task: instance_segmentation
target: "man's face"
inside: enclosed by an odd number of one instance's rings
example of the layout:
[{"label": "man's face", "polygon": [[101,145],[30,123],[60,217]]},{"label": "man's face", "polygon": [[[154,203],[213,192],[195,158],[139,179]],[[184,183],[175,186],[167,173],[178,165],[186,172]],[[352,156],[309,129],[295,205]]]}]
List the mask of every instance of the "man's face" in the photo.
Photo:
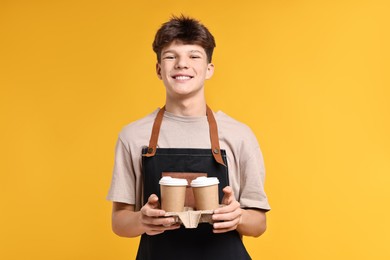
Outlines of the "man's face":
[{"label": "man's face", "polygon": [[161,62],[156,65],[157,76],[162,80],[166,88],[167,96],[169,98],[178,98],[176,99],[191,97],[198,95],[204,95],[204,81],[212,77],[214,70],[213,64],[208,63],[207,56],[204,49],[200,45],[185,44],[175,41],[161,50]]}]

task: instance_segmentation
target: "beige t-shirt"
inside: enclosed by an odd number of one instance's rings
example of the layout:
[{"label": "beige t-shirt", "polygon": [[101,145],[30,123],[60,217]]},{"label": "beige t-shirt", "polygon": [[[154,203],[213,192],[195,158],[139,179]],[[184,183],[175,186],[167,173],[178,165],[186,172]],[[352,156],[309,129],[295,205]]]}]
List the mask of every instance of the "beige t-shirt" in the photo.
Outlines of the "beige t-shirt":
[{"label": "beige t-shirt", "polygon": [[[240,203],[242,208],[257,208],[266,210],[270,208],[264,189],[264,180],[265,174],[262,154],[255,136],[247,126],[237,121],[220,111],[214,114],[217,122],[220,142],[220,148],[226,150],[229,175],[229,184],[232,188],[236,198]],[[115,160],[111,186],[107,198],[108,200],[135,205],[135,210],[139,210],[142,206],[142,158],[141,154],[142,148],[148,146],[154,120],[157,114],[158,109],[153,113],[124,127],[119,136],[116,147]],[[191,117],[177,116],[165,111],[160,131],[158,142],[158,147],[163,148],[211,148],[207,116]]]}]

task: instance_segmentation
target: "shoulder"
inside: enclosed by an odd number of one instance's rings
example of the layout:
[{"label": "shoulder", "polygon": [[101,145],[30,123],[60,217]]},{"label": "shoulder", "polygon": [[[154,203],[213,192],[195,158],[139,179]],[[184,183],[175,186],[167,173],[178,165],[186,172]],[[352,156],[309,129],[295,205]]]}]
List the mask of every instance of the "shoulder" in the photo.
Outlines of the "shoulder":
[{"label": "shoulder", "polygon": [[237,137],[245,139],[250,138],[252,138],[251,139],[255,137],[250,127],[243,123],[233,118],[221,111],[219,111],[215,113],[218,126],[219,130],[222,134],[234,135]]},{"label": "shoulder", "polygon": [[136,141],[145,142],[145,139],[148,140],[150,136],[151,131],[154,120],[159,110],[160,109],[156,109],[156,110],[146,116],[142,118],[132,122],[123,127],[119,134],[119,138],[124,144],[128,144]]},{"label": "shoulder", "polygon": [[221,142],[221,148],[229,150],[236,156],[242,156],[246,161],[246,158],[250,158],[254,152],[260,150],[259,144],[255,135],[249,126],[235,119],[220,111],[216,112],[216,118],[218,126],[219,138]]},{"label": "shoulder", "polygon": [[[229,169],[234,169],[235,173],[241,175],[242,174],[246,176],[248,173],[263,172],[264,170],[264,162],[262,152],[258,141],[254,133],[249,126],[236,120],[221,112],[218,112],[218,119],[219,129],[218,129],[221,147],[223,149],[227,150],[228,164],[233,165]],[[242,177],[235,176],[236,181]]]}]

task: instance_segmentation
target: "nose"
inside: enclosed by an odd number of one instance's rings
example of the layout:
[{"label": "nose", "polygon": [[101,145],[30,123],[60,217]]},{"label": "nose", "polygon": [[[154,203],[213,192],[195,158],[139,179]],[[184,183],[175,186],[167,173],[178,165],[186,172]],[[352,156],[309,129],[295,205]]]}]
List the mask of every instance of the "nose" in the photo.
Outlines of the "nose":
[{"label": "nose", "polygon": [[187,69],[188,67],[188,63],[186,58],[184,57],[177,57],[176,60],[175,68],[178,69]]}]

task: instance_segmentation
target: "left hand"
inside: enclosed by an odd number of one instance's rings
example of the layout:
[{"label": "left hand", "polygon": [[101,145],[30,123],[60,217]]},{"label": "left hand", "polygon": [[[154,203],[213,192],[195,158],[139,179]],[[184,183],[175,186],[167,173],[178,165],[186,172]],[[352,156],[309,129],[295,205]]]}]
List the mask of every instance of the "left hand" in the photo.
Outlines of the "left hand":
[{"label": "left hand", "polygon": [[212,218],[215,222],[213,225],[213,233],[222,233],[230,231],[235,230],[240,223],[241,222],[242,210],[240,207],[240,203],[235,199],[233,191],[230,186],[226,186],[223,190],[224,196],[221,203],[226,205],[226,206],[216,209],[213,214]]}]

